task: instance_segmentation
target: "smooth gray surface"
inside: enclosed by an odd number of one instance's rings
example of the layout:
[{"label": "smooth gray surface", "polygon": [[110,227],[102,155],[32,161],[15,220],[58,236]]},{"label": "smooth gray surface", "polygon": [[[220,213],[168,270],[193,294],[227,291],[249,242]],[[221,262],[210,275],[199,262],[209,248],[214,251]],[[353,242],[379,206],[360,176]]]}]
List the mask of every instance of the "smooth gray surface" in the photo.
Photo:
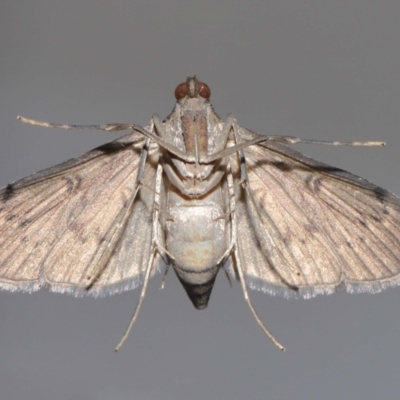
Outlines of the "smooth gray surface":
[{"label": "smooth gray surface", "polygon": [[[137,1],[3,0],[0,9],[0,116],[0,185],[7,183],[84,152],[115,137],[105,133],[52,130],[22,125],[15,118],[18,114],[53,122],[82,124],[124,122],[147,124],[153,112],[165,117],[174,105],[173,91],[176,85],[195,73],[212,88],[212,104],[221,116],[233,111],[241,125],[266,134],[284,134],[324,140],[385,140],[387,148],[339,148],[315,146],[297,147],[309,155],[362,176],[400,195],[400,2],[394,1],[208,1]],[[139,290],[104,299],[81,299],[43,292],[32,294],[0,292],[0,399],[13,399],[167,399],[393,399],[399,397],[400,335],[400,287],[375,295],[336,295],[301,301],[290,301],[255,292],[251,293],[257,309],[271,331],[288,348],[286,353],[279,352],[257,326],[243,299],[239,283],[231,290],[223,274],[219,276],[207,310],[196,312],[173,273],[169,274],[164,291],[158,290],[162,277],[154,277],[133,333],[118,355],[112,351],[124,331],[138,298]]]}]

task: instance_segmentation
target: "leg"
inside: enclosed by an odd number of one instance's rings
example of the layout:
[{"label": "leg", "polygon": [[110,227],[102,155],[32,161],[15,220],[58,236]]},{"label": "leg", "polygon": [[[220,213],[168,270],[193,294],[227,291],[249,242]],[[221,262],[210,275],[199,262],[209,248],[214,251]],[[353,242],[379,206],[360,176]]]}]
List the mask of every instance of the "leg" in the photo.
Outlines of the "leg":
[{"label": "leg", "polygon": [[135,189],[129,201],[121,211],[116,223],[110,231],[110,236],[106,239],[107,243],[106,249],[96,262],[98,266],[92,275],[88,284],[85,290],[91,290],[99,278],[108,264],[108,258],[118,243],[118,239],[113,245],[111,249],[111,246],[116,235],[119,238],[123,236],[123,232],[130,215],[130,211],[135,201],[137,195],[142,186],[142,180],[147,157],[150,139],[146,138],[146,139],[141,152]]},{"label": "leg", "polygon": [[154,261],[156,256],[156,252],[160,251],[159,238],[158,239],[159,231],[159,222],[160,200],[160,196],[162,176],[162,165],[158,163],[156,180],[155,187],[155,193],[153,211],[153,216],[152,223],[153,221],[152,234],[152,248],[146,268],[145,273],[144,279],[140,296],[139,300],[137,304],[134,312],[129,324],[123,336],[118,344],[115,349],[115,352],[119,350],[126,340],[137,318],[139,311],[147,290],[148,282],[154,267]]},{"label": "leg", "polygon": [[[258,220],[262,220],[261,215],[253,196],[248,180],[245,157],[243,149],[238,151],[240,164],[240,180],[239,182],[245,191],[248,199],[248,208],[250,216],[252,220],[255,231],[261,243],[266,250],[271,260],[272,265],[274,264],[273,260],[276,256],[273,254],[278,254],[278,256],[285,260],[285,262],[293,274],[300,275],[300,272],[295,268],[292,265],[286,258],[275,244],[272,236],[270,236],[268,232],[260,232],[260,228],[258,226]],[[236,120],[233,123],[235,142],[240,146],[239,129]],[[285,284],[296,290],[298,289],[286,281]]]},{"label": "leg", "polygon": [[259,317],[254,308],[248,294],[246,285],[238,247],[237,242],[237,224],[235,207],[235,197],[233,183],[233,179],[231,173],[228,173],[228,187],[230,198],[231,220],[232,221],[231,225],[232,229],[231,236],[231,240],[233,251],[233,257],[235,262],[236,270],[243,291],[244,297],[256,321],[265,333],[280,350],[284,351],[285,349],[274,337],[268,330]]}]

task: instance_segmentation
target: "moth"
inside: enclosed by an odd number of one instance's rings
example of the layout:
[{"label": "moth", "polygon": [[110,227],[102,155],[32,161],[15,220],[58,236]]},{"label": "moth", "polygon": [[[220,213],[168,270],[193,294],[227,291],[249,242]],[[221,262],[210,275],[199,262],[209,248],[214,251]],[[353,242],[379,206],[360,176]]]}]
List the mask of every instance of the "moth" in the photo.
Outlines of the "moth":
[{"label": "moth", "polygon": [[0,289],[32,292],[41,288],[77,295],[101,296],[141,287],[140,298],[127,330],[116,350],[122,345],[138,315],[151,276],[172,266],[194,306],[198,309],[206,308],[219,269],[240,282],[245,299],[259,325],[280,349],[284,349],[270,333],[253,308],[247,288],[290,297],[311,297],[338,291],[357,292],[375,292],[400,283],[400,198],[386,190],[352,174],[311,159],[291,149],[288,144],[319,143],[335,145],[383,145],[383,142],[319,142],[284,136],[264,136],[239,126],[233,114],[221,121],[210,104],[210,88],[193,75],[175,89],[176,105],[165,121],[155,114],[146,128],[131,124],[83,125],[60,125],[17,117],[23,122],[39,126],[67,129],[98,129],[108,131],[130,130],[127,135],[68,161],[7,185],[0,193]]}]

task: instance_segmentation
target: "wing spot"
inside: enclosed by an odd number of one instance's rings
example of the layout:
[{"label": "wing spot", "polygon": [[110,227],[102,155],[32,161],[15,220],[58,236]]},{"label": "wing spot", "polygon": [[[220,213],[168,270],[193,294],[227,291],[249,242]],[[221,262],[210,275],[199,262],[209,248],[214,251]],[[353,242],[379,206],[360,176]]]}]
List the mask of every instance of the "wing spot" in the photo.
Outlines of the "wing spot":
[{"label": "wing spot", "polygon": [[26,219],[19,224],[19,228],[24,228],[32,222],[32,219],[28,218]]},{"label": "wing spot", "polygon": [[375,215],[372,214],[370,215],[371,219],[372,219],[377,222],[381,222],[382,220],[381,218]]},{"label": "wing spot", "polygon": [[312,234],[317,233],[319,232],[318,228],[314,225],[310,224],[308,224],[304,226],[306,231],[307,232]]},{"label": "wing spot", "polygon": [[389,192],[386,190],[382,188],[375,186],[377,187],[374,187],[373,191],[376,197],[381,201],[385,200],[386,197],[388,197]]},{"label": "wing spot", "polygon": [[286,163],[281,161],[275,161],[270,163],[278,169],[284,172],[290,171],[294,168],[293,167]]},{"label": "wing spot", "polygon": [[313,184],[313,188],[316,193],[320,192],[322,185],[322,179],[320,178],[316,178],[315,180],[314,178]]},{"label": "wing spot", "polygon": [[308,176],[305,180],[306,185],[309,187],[316,193],[320,192],[322,184],[322,178],[313,178],[310,176]]},{"label": "wing spot", "polygon": [[74,176],[74,178],[76,182],[75,186],[75,190],[79,189],[83,180],[83,178],[78,174]]},{"label": "wing spot", "polygon": [[72,178],[64,177],[64,179],[66,183],[67,189],[67,193],[71,193],[73,190],[75,186],[73,180],[71,179]]},{"label": "wing spot", "polygon": [[367,223],[364,221],[360,219],[358,219],[358,221],[360,224],[361,225],[366,228],[367,227]]},{"label": "wing spot", "polygon": [[3,199],[4,201],[8,201],[11,197],[12,198],[15,192],[13,184],[8,184],[4,190],[3,195]]},{"label": "wing spot", "polygon": [[117,142],[111,142],[100,146],[95,149],[96,150],[100,151],[106,154],[110,154],[114,152],[118,151],[126,147],[121,143]]}]

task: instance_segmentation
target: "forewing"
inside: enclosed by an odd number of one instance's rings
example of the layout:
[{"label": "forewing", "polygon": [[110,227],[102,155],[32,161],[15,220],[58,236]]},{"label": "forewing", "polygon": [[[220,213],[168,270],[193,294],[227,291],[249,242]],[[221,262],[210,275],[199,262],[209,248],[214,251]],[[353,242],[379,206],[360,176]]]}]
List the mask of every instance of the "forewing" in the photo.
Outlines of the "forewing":
[{"label": "forewing", "polygon": [[[331,293],[337,290],[364,292],[375,292],[400,283],[400,199],[391,193],[343,170],[337,169],[309,158],[279,143],[265,142],[265,144],[249,147],[245,152],[249,186],[249,190],[238,190],[237,204],[239,252],[247,281],[251,287],[276,294],[310,297],[320,293]],[[242,137],[250,133],[241,129]],[[236,177],[238,172],[237,160],[236,165]]]},{"label": "forewing", "polygon": [[[9,185],[0,191],[0,289],[33,291],[47,285],[52,291],[71,292],[77,295],[91,294],[96,295],[108,294],[135,287],[140,281],[143,269],[147,266],[151,232],[151,211],[153,194],[151,190],[141,189],[134,200],[140,156],[144,142],[143,135],[132,133],[89,152],[84,155],[38,173]],[[157,159],[157,146],[152,146],[144,172],[143,180],[146,186],[152,187]]]}]

